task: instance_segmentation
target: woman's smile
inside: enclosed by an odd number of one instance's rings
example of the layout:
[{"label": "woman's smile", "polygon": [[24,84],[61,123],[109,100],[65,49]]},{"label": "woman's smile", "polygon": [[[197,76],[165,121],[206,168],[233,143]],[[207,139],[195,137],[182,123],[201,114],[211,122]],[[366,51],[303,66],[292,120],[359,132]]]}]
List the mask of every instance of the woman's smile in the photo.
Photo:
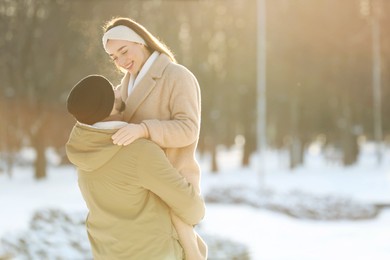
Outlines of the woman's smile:
[{"label": "woman's smile", "polygon": [[126,70],[130,72],[134,64],[134,61],[131,62],[123,68],[127,69]]}]

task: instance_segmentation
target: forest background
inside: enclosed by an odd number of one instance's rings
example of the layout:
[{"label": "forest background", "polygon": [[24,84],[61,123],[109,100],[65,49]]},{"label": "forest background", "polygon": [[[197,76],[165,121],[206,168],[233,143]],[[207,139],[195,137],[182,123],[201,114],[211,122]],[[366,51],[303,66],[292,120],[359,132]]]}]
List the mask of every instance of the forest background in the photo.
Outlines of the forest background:
[{"label": "forest background", "polygon": [[[212,154],[212,171],[218,172],[218,146],[228,147],[238,143],[243,144],[242,166],[247,166],[257,148],[257,55],[258,37],[256,0],[146,0],[109,1],[97,0],[0,0],[0,7],[0,106],[0,169],[12,176],[12,169],[18,161],[18,153],[24,148],[33,148],[35,152],[35,178],[45,178],[48,161],[45,154],[46,148],[54,148],[62,158],[62,165],[67,163],[64,147],[75,120],[67,114],[65,102],[69,91],[76,82],[88,74],[103,74],[116,85],[122,77],[102,48],[101,39],[104,22],[115,16],[131,17],[142,24],[171,48],[180,63],[188,67],[198,78],[202,93],[202,126],[198,152]],[[266,3],[266,127],[267,149],[289,151],[290,169],[304,164],[304,153],[312,142],[320,143],[329,160],[334,160],[346,166],[353,165],[357,160],[362,142],[374,141],[377,145],[378,162],[382,161],[381,148],[390,142],[390,102],[390,69],[390,17],[390,2],[379,0],[273,0]]]}]

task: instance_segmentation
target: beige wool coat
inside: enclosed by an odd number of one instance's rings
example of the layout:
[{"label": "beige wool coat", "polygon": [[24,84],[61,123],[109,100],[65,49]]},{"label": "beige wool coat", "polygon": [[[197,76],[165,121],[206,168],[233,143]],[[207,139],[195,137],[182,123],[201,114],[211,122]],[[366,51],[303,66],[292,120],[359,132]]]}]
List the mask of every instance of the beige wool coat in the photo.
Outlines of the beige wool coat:
[{"label": "beige wool coat", "polygon": [[124,120],[130,123],[144,123],[149,131],[149,139],[156,143],[163,148],[168,158],[175,168],[184,176],[190,180],[197,180],[193,183],[199,183],[200,179],[200,171],[199,166],[195,158],[195,152],[200,132],[201,102],[200,89],[196,78],[188,69],[181,65],[174,63],[164,54],[160,54],[148,71],[138,84],[133,90],[130,96],[128,96],[128,83],[131,75],[127,73],[122,80],[120,86],[122,98],[126,104],[126,109],[124,113]]},{"label": "beige wool coat", "polygon": [[113,145],[111,137],[117,129],[99,129],[77,123],[73,128],[66,146],[66,150],[69,160],[77,167],[79,187],[89,210],[86,222],[88,235],[95,260],[120,259],[157,259],[166,260],[183,259],[183,250],[179,243],[176,231],[171,221],[170,210],[188,224],[195,225],[203,218],[205,210],[204,202],[192,185],[187,182],[169,162],[161,148],[150,140],[139,139],[127,146]]}]

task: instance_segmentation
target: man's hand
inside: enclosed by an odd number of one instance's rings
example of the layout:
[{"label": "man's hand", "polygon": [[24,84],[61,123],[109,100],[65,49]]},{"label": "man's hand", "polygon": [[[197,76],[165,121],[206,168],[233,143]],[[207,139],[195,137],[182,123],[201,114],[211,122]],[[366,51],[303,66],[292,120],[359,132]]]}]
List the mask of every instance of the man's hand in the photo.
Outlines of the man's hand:
[{"label": "man's hand", "polygon": [[148,138],[149,134],[148,133],[147,127],[143,124],[129,124],[121,128],[112,136],[113,142],[115,144],[119,145],[123,145],[125,146],[130,144],[136,140],[142,138]]}]

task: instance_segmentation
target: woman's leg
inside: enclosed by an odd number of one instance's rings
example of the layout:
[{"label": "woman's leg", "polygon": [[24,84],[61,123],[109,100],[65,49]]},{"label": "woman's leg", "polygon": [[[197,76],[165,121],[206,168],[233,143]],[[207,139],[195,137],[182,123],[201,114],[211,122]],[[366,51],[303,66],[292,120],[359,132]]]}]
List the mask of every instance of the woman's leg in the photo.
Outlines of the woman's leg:
[{"label": "woman's leg", "polygon": [[[203,260],[207,259],[207,245],[200,237],[196,232],[193,227],[184,222],[177,216],[171,213],[172,221],[175,227],[179,237],[179,240],[184,250],[185,254],[185,260]],[[188,176],[183,175],[189,183],[191,183],[195,189],[196,192],[200,193],[199,176],[193,174]]]},{"label": "woman's leg", "polygon": [[173,214],[171,214],[172,221],[179,236],[179,240],[184,250],[186,260],[202,260],[207,259],[207,247],[205,243],[195,231],[193,227],[182,221],[180,218]]}]

